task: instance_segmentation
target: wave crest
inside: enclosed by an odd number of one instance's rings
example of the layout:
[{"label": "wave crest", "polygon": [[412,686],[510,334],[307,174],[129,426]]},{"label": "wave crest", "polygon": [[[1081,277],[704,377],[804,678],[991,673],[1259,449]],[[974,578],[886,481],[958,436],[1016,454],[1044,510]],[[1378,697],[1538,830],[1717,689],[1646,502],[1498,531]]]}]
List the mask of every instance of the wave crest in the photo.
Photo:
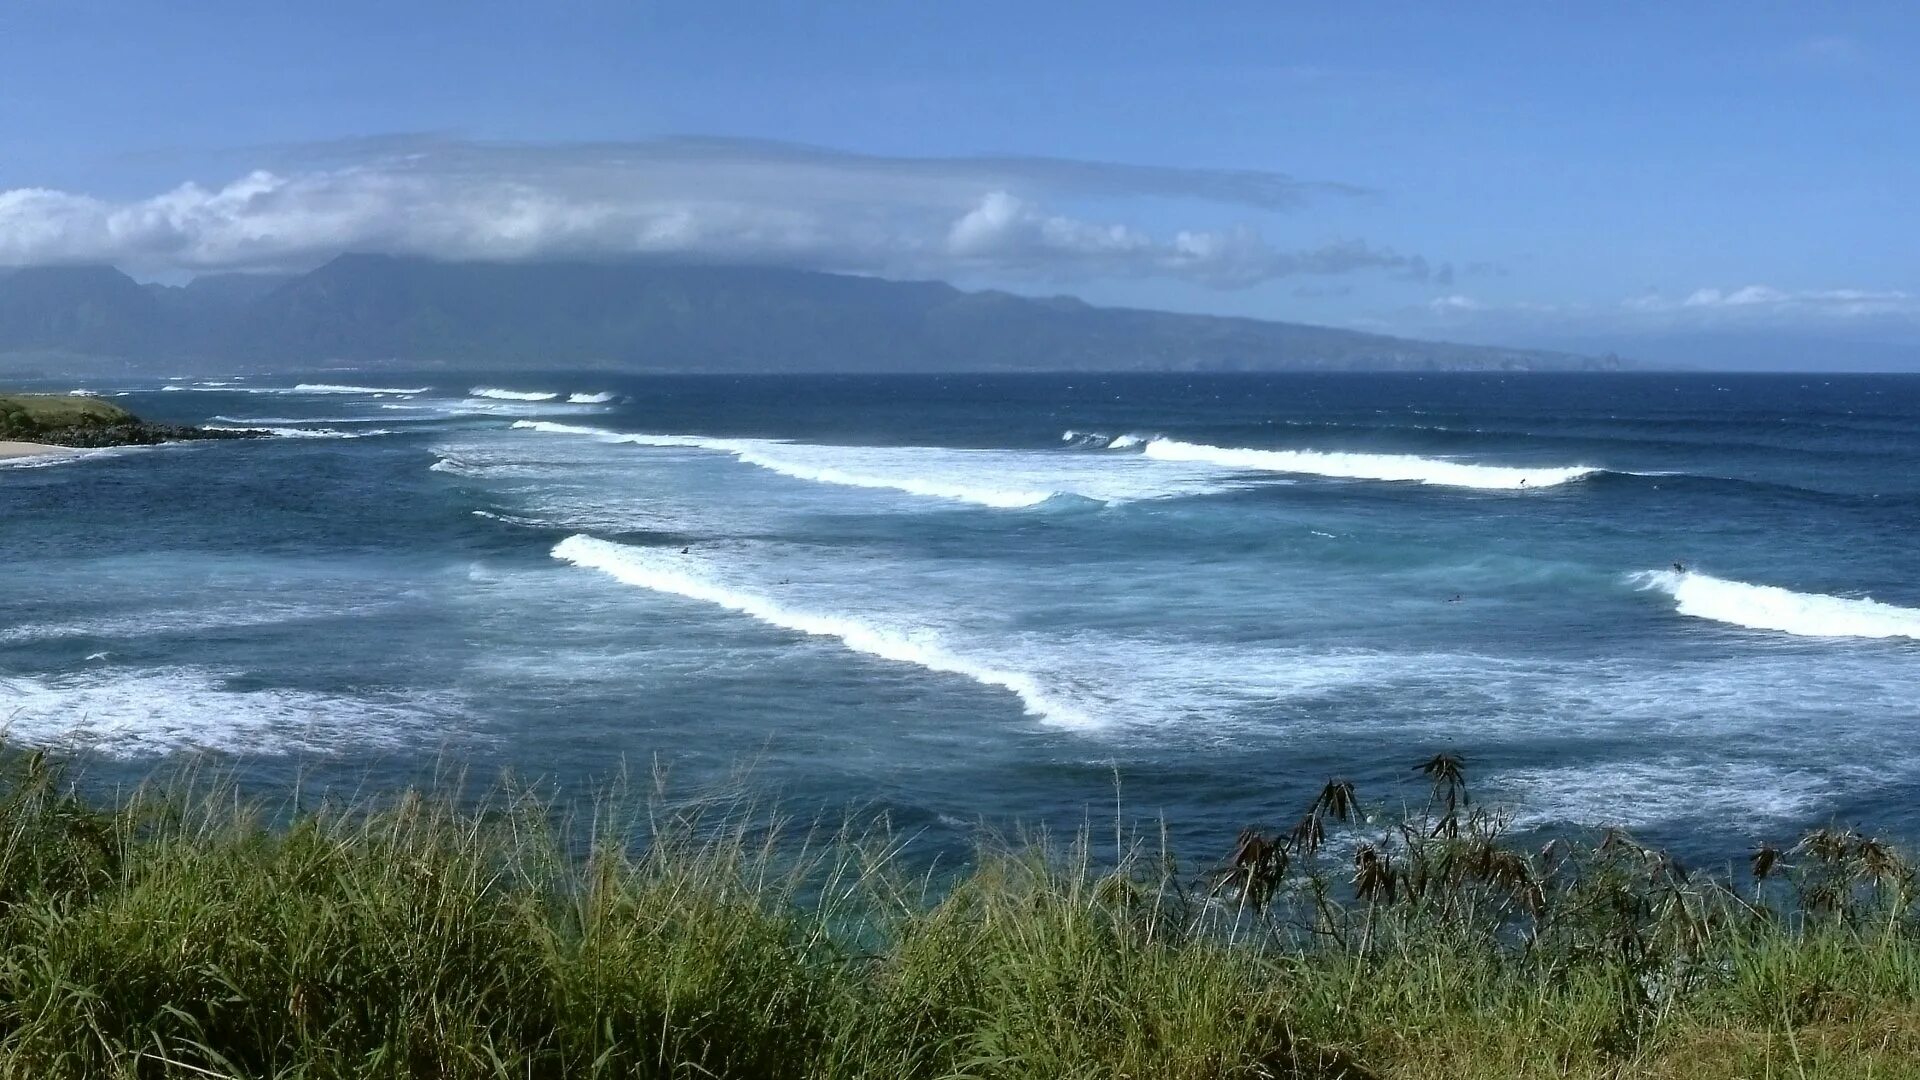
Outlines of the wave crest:
[{"label": "wave crest", "polygon": [[1797,592],[1780,587],[1749,584],[1690,571],[1661,570],[1631,575],[1642,588],[1660,591],[1674,597],[1679,614],[1748,628],[1817,637],[1904,638],[1920,640],[1920,609],[1907,608],[1863,598],[1849,598]]},{"label": "wave crest", "polygon": [[822,449],[770,440],[713,438],[693,436],[617,432],[599,428],[544,421],[517,421],[512,427],[546,433],[594,436],[603,441],[647,446],[696,448],[730,454],[742,462],[800,480],[859,488],[892,490],[914,495],[963,501],[998,509],[1014,509],[1038,506],[1060,493],[1046,489],[992,488],[934,477],[864,472],[830,464],[803,460],[797,456]]},{"label": "wave crest", "polygon": [[488,387],[475,387],[470,389],[469,394],[474,397],[498,400],[533,402],[551,401],[559,397],[557,392],[530,392]]},{"label": "wave crest", "polygon": [[554,558],[603,573],[629,585],[716,605],[800,634],[833,638],[854,651],[936,672],[955,675],[1014,693],[1029,714],[1053,723],[1071,726],[1089,726],[1094,722],[1085,713],[1047,694],[1031,675],[981,664],[950,652],[928,634],[906,632],[875,626],[850,616],[804,612],[785,607],[769,598],[718,582],[689,568],[699,566],[701,560],[620,545],[583,535],[573,535],[559,542],[551,552]]},{"label": "wave crest", "polygon": [[1538,468],[1469,464],[1409,455],[1216,447],[1166,438],[1155,438],[1145,441],[1143,455],[1157,460],[1205,463],[1230,468],[1353,479],[1409,482],[1487,490],[1511,490],[1554,487],[1605,471],[1589,466]]},{"label": "wave crest", "polygon": [[[313,394],[411,395],[425,393],[430,387],[406,388],[375,387],[335,384],[318,384],[300,383],[293,388],[293,392]],[[268,389],[248,389],[242,392],[255,393],[267,393],[284,392]]]}]

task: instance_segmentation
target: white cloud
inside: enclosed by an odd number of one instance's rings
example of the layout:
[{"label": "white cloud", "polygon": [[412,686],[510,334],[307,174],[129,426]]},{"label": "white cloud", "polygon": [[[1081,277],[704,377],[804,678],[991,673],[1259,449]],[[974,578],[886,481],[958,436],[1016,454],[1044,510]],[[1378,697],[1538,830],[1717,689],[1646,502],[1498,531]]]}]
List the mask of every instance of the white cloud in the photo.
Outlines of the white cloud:
[{"label": "white cloud", "polygon": [[1365,194],[1358,189],[1260,172],[1161,168],[1030,158],[886,159],[775,143],[686,138],[627,144],[518,146],[397,137],[279,151],[273,164],[215,188],[189,183],[148,198],[120,201],[49,189],[0,190],[0,266],[102,261],[149,271],[298,267],[350,250],[482,260],[643,255],[788,264],[857,272],[931,274],[971,271],[1037,276],[1165,276],[1229,288],[1299,274],[1337,274],[1376,267],[1425,278],[1427,262],[1350,241],[1299,251],[1276,250],[1251,229],[1179,230],[1158,237],[1135,223],[1083,219],[1048,207],[1047,200],[1183,197],[1270,210],[1293,208],[1311,199]]},{"label": "white cloud", "polygon": [[1403,332],[1445,332],[1452,330],[1489,334],[1586,334],[1726,331],[1889,332],[1904,336],[1920,328],[1920,295],[1896,289],[1844,288],[1789,290],[1762,283],[1733,287],[1700,287],[1679,295],[1651,291],[1610,304],[1544,303],[1510,300],[1485,300],[1461,294],[1443,295],[1401,312],[1395,324]]},{"label": "white cloud", "polygon": [[1762,284],[1752,284],[1732,289],[1706,288],[1697,289],[1675,304],[1657,295],[1637,298],[1629,303],[1638,311],[1668,311],[1676,309],[1761,315],[1820,315],[1842,318],[1911,313],[1919,306],[1914,295],[1900,290],[1868,290],[1851,288],[1791,291]]}]

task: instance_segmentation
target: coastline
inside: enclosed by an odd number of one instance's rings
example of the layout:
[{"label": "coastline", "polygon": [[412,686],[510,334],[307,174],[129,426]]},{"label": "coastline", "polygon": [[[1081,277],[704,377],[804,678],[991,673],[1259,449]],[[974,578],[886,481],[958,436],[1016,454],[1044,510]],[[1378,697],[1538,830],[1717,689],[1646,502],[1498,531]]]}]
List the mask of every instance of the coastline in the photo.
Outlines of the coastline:
[{"label": "coastline", "polygon": [[76,452],[70,448],[45,444],[19,441],[0,441],[0,461],[10,461],[20,459],[48,456],[68,456]]}]

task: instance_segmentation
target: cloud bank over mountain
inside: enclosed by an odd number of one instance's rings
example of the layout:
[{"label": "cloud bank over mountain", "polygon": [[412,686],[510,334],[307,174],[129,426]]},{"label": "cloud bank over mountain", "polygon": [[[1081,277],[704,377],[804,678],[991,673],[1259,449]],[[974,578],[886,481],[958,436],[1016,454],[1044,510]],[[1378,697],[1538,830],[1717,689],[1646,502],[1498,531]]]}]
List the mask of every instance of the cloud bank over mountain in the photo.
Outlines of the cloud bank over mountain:
[{"label": "cloud bank over mountain", "polygon": [[[345,251],[489,261],[646,256],[720,262],[747,262],[883,275],[947,276],[972,273],[1043,279],[1153,276],[1231,289],[1287,277],[1377,270],[1422,280],[1438,274],[1425,259],[1349,239],[1291,251],[1272,245],[1253,227],[1155,229],[1115,216],[1147,201],[1208,203],[1258,214],[1303,211],[1320,201],[1370,198],[1365,188],[1259,171],[1155,167],[1049,158],[995,157],[902,158],[859,154],[759,140],[683,138],[624,143],[504,144],[400,136],[281,148],[262,154],[273,163],[213,187],[191,182],[149,197],[120,200],[43,187],[0,191],[0,266],[106,262],[153,273],[306,268]],[[1071,206],[1097,202],[1099,217]]]}]

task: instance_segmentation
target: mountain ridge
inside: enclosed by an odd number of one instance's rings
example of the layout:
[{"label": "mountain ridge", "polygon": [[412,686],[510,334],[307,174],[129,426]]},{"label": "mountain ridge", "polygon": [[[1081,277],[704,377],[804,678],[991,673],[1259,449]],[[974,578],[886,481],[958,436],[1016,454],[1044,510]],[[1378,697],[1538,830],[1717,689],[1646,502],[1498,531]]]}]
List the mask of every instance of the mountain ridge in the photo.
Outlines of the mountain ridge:
[{"label": "mountain ridge", "polygon": [[135,370],[216,365],[614,369],[671,372],[899,372],[1392,370],[1611,370],[1625,365],[1616,359],[1550,351],[1422,341],[1298,323],[1095,306],[1073,297],[1031,298],[998,291],[968,291],[938,281],[900,281],[777,267],[644,262],[474,263],[348,253],[302,275],[211,275],[182,286],[141,285],[110,267],[27,268],[0,276],[0,358]]}]

